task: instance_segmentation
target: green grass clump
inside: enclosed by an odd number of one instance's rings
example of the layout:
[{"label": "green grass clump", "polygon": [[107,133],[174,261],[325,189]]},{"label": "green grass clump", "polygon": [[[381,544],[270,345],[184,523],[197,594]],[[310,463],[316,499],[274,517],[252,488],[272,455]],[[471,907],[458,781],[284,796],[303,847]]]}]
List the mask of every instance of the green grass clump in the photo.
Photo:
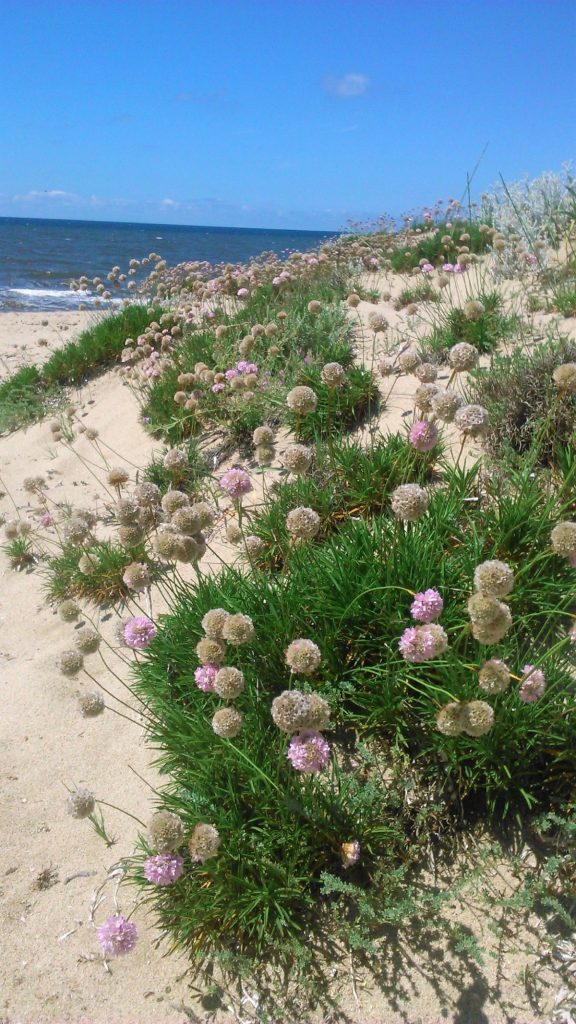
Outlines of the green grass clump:
[{"label": "green grass clump", "polygon": [[552,301],[552,307],[559,312],[566,318],[576,317],[576,288],[565,287],[555,291]]},{"label": "green grass clump", "polygon": [[[104,541],[81,548],[71,544],[63,544],[60,554],[48,560],[45,569],[45,579],[44,588],[49,600],[60,602],[69,598],[84,600],[88,603],[103,608],[122,605],[131,594],[122,578],[126,567],[134,561],[147,563],[151,570],[153,580],[159,577],[159,567],[150,561],[143,545],[128,549],[112,542]],[[96,568],[88,574],[81,571],[78,564],[81,557],[85,552],[97,560]]]},{"label": "green grass clump", "polygon": [[[400,272],[408,271],[418,266],[423,258],[436,267],[446,262],[456,263],[458,255],[457,250],[460,244],[466,245],[472,253],[481,254],[487,251],[489,240],[487,234],[481,231],[477,224],[462,221],[453,224],[451,228],[447,228],[445,223],[437,224],[433,233],[428,229],[423,237],[414,236],[417,240],[413,246],[400,245],[390,257],[393,270]],[[446,247],[442,242],[442,238],[449,236],[452,240],[452,244]],[[462,234],[470,236],[466,241],[461,243]]]},{"label": "green grass clump", "polygon": [[[247,575],[230,567],[174,594],[174,604],[137,669],[136,688],[153,719],[150,739],[159,751],[158,766],[172,778],[161,802],[181,817],[188,832],[200,821],[214,824],[222,839],[218,858],[187,866],[179,883],[163,889],[146,884],[141,865],[148,850],[145,839],[133,873],[171,940],[187,949],[198,964],[214,953],[244,955],[291,965],[299,942],[326,953],[347,918],[356,948],[366,948],[388,929],[425,912],[410,886],[411,853],[417,849],[418,828],[403,799],[397,769],[400,758],[436,796],[444,817],[477,814],[497,823],[568,799],[574,788],[574,691],[567,633],[573,601],[573,569],[550,549],[550,530],[571,508],[576,464],[557,492],[542,490],[528,470],[509,480],[509,492],[490,491],[477,468],[445,471],[424,518],[403,527],[393,519],[388,502],[372,516],[350,508],[321,544],[300,543],[286,551],[281,575],[254,569]],[[250,615],[256,631],[251,645],[227,648],[226,663],[242,669],[247,684],[236,705],[245,717],[241,733],[233,740],[219,739],[210,726],[219,700],[194,684],[195,647],[203,633],[201,619],[213,607]],[[331,707],[331,763],[320,775],[296,773],[286,757],[289,738],[274,726],[269,709],[273,698],[288,687],[321,694]],[[476,565],[494,557],[510,563],[516,584],[508,599],[514,626],[497,646],[483,647],[471,635],[466,608]],[[445,654],[422,664],[407,662],[399,655],[398,640],[410,625],[413,593],[436,586],[445,600],[441,622],[450,642]],[[445,736],[435,729],[437,710],[449,701],[486,700],[494,710],[494,725],[483,737]],[[283,656],[288,644],[299,636],[310,639],[321,649],[321,665],[312,677],[290,675]],[[489,656],[504,660],[515,677],[506,693],[488,696],[478,686],[478,669]],[[547,688],[538,701],[524,704],[518,697],[518,680],[525,664],[535,664],[545,672]],[[363,857],[350,873],[339,860],[341,842],[359,841]],[[365,495],[366,462],[349,487]],[[385,455],[375,453],[372,482]],[[355,461],[349,451],[347,470],[355,472]],[[392,456],[399,457],[396,439],[390,441]]]},{"label": "green grass clump", "polygon": [[0,434],[12,431],[40,419],[47,411],[48,402],[55,397],[57,390],[53,388],[47,389],[43,382],[41,373],[35,366],[26,366],[19,370],[0,384]]},{"label": "green grass clump", "polygon": [[485,443],[486,450],[494,459],[506,463],[510,461],[515,464],[529,453],[533,464],[541,466],[551,466],[555,463],[557,449],[573,446],[576,417],[576,394],[560,394],[551,374],[560,364],[576,361],[576,342],[558,336],[528,351],[516,349],[509,355],[496,355],[489,369],[478,369],[469,377],[468,400],[486,406],[490,415],[491,427]]},{"label": "green grass clump", "polygon": [[484,306],[484,311],[476,320],[468,319],[463,309],[455,308],[443,314],[431,333],[422,341],[423,357],[433,362],[442,364],[447,362],[449,349],[458,342],[466,342],[475,346],[481,354],[492,354],[502,342],[510,338],[519,328],[520,322],[518,317],[505,311],[502,297],[497,291],[479,294],[478,299]]},{"label": "green grass clump", "polygon": [[149,323],[162,315],[163,310],[159,307],[150,311],[144,306],[132,305],[106,317],[80,334],[78,338],[62,348],[55,351],[40,371],[42,379],[45,383],[65,385],[77,383],[88,375],[114,364],[121,353],[127,338],[142,333]]},{"label": "green grass clump", "polygon": [[182,470],[177,472],[165,468],[163,461],[166,450],[153,458],[144,471],[144,480],[155,484],[163,494],[172,487],[186,492],[192,499],[199,494],[202,480],[210,473],[211,469],[204,455],[199,451],[197,441],[193,438],[188,440],[186,447],[180,448],[187,453],[188,465]]},{"label": "green grass clump", "polygon": [[394,302],[394,308],[400,310],[411,304],[416,304],[422,302],[437,302],[440,298],[439,293],[433,289],[429,282],[425,280],[421,283],[411,288],[406,288],[402,290]]}]

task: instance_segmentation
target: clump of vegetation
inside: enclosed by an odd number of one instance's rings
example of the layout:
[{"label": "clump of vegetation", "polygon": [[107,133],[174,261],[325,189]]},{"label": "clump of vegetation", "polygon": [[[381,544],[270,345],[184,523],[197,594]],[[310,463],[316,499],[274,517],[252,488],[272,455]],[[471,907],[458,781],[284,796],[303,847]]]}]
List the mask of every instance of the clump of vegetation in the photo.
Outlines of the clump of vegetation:
[{"label": "clump of vegetation", "polygon": [[576,288],[572,287],[563,287],[558,289],[554,292],[551,305],[553,309],[561,313],[565,318],[576,317]]},{"label": "clump of vegetation", "polygon": [[558,336],[529,350],[516,349],[507,355],[496,355],[489,369],[478,369],[472,373],[468,386],[469,399],[487,408],[490,415],[490,429],[485,442],[486,451],[496,460],[518,462],[519,458],[528,456],[535,465],[549,467],[554,465],[558,449],[570,447],[573,443],[576,418],[576,392],[559,389],[554,380],[553,373],[559,365],[576,361],[576,342]]},{"label": "clump of vegetation", "polygon": [[458,249],[465,245],[470,253],[481,254],[488,250],[489,236],[486,231],[481,230],[481,226],[474,222],[458,221],[448,228],[445,222],[434,225],[434,230],[430,230],[430,225],[419,225],[425,233],[421,236],[413,235],[413,242],[410,246],[400,244],[390,256],[391,268],[398,272],[405,272],[419,266],[423,259],[435,267],[441,266],[444,262],[457,263]]},{"label": "clump of vegetation", "polygon": [[[502,296],[496,290],[478,295],[478,300],[471,300],[462,308],[456,307],[440,314],[430,334],[422,341],[423,358],[439,364],[447,363],[450,348],[457,343],[466,342],[473,345],[483,354],[491,354],[495,352],[499,344],[509,339],[519,330],[520,322],[517,315],[506,312]],[[475,305],[476,311],[471,310]]]},{"label": "clump of vegetation", "polygon": [[424,281],[417,284],[412,287],[404,288],[400,293],[394,302],[394,308],[398,310],[402,309],[412,304],[416,304],[422,302],[437,302],[440,298],[439,293],[433,289],[429,281]]},{"label": "clump of vegetation", "polygon": [[23,367],[0,384],[0,434],[9,432],[42,418],[45,414],[49,405],[57,403],[58,397],[57,389],[46,387],[40,371],[34,366]]},{"label": "clump of vegetation", "polygon": [[90,604],[103,608],[118,606],[125,602],[131,594],[131,590],[124,580],[125,571],[130,564],[136,562],[148,567],[151,582],[160,575],[160,567],[152,562],[142,544],[130,549],[108,541],[103,541],[81,548],[73,544],[64,544],[59,554],[48,560],[44,570],[45,576],[45,590],[48,598],[59,603],[64,600],[74,598],[83,600]]}]

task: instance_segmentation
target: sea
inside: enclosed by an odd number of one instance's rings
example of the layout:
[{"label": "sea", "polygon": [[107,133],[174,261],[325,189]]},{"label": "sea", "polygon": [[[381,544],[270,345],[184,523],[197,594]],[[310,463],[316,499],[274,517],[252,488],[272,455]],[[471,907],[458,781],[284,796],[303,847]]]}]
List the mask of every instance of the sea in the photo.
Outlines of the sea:
[{"label": "sea", "polygon": [[90,294],[70,292],[69,280],[85,275],[91,279],[96,276],[104,279],[115,264],[127,273],[129,259],[141,259],[156,251],[169,265],[196,260],[237,263],[246,261],[266,250],[285,258],[293,250],[306,251],[337,235],[333,232],[223,227],[193,226],[30,218],[4,218],[0,219],[0,311],[61,311],[77,309],[80,301],[89,306],[98,298]]}]

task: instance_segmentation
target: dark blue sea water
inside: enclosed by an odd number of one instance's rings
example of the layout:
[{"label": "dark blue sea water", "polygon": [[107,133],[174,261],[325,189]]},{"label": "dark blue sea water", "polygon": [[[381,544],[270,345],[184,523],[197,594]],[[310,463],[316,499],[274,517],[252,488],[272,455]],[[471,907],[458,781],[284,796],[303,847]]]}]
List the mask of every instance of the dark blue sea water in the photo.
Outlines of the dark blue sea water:
[{"label": "dark blue sea water", "polygon": [[[140,259],[155,251],[171,265],[192,260],[206,260],[212,263],[227,262],[243,262],[267,250],[283,256],[294,250],[309,250],[335,234],[331,232],[142,224],[69,220],[0,218],[0,311],[17,310],[62,310],[78,308],[79,297],[68,289],[69,281],[84,274],[90,278],[103,277],[117,264],[126,273],[130,258]],[[89,304],[94,298],[82,296],[82,301]]]}]

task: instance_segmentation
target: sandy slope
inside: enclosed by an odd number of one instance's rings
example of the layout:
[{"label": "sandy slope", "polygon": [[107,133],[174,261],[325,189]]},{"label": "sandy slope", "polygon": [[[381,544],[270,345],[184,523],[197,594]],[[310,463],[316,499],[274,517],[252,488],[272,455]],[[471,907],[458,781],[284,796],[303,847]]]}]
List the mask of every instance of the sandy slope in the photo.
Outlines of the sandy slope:
[{"label": "sandy slope", "polygon": [[[197,1003],[184,977],[186,962],[176,954],[165,958],[153,947],[157,934],[142,910],[135,913],[141,936],[135,952],[106,973],[98,957],[92,918],[99,922],[115,909],[116,879],[108,876],[115,863],[132,850],[137,825],[130,818],[106,809],[105,820],[118,843],[108,850],[85,822],[76,822],[64,813],[65,786],[86,784],[100,797],[146,820],[150,813],[152,794],[136,772],[153,785],[158,781],[139,726],[108,712],[94,721],[80,718],[74,696],[84,684],[62,677],[54,664],[58,653],[69,644],[73,627],[62,622],[43,598],[41,567],[30,573],[14,573],[0,555],[0,684],[2,692],[0,802],[0,896],[4,954],[0,964],[0,1015],[12,1024],[18,1021],[173,1022],[235,1019],[221,1007],[215,1017]],[[537,961],[526,951],[542,939],[540,923],[532,918],[515,934],[497,939],[470,896],[454,908],[454,916],[479,937],[487,957],[483,968],[451,957],[440,939],[437,949],[408,949],[402,967],[395,959],[382,966],[387,979],[384,992],[363,988],[361,975],[351,975],[347,962],[334,986],[342,985],[343,1019],[358,1024],[393,1024],[397,1020],[449,1021],[473,1024],[536,1020],[519,975]],[[49,498],[83,508],[99,508],[102,491],[86,465],[63,447],[52,444],[46,422],[0,439],[0,467],[6,490],[33,519],[37,503],[22,490],[23,477],[42,472],[49,480]],[[137,405],[129,389],[111,371],[77,393],[80,418],[99,430],[101,439],[121,451],[122,459],[110,455],[112,463],[127,460],[142,468],[149,460],[154,445],[137,423]],[[396,387],[381,421],[383,431],[403,428],[417,380],[404,376]],[[406,315],[394,313],[389,302],[376,306],[363,302],[359,311],[362,322],[375,307],[385,313],[398,337],[380,339],[384,348],[402,341],[406,331]],[[18,328],[21,350],[35,358],[38,335],[36,313],[23,316]],[[122,692],[119,683],[94,654],[86,661],[95,678],[113,692]],[[235,550],[223,544],[217,530],[211,544],[218,554],[207,556],[212,565],[237,557]],[[59,337],[70,338],[79,314],[54,314]],[[358,331],[359,356],[371,363],[372,334]],[[55,873],[56,883],[44,891],[35,887],[39,873],[50,866]],[[14,326],[0,316],[0,353],[6,352],[6,337],[16,338]],[[117,897],[123,914],[132,910],[132,892],[122,887]],[[93,450],[82,436],[73,445],[83,458],[94,458]],[[509,893],[518,882],[508,874],[491,882]],[[0,498],[0,513],[11,516],[11,497]],[[248,1001],[242,1009],[242,1019],[251,1019]],[[383,395],[389,391],[389,379],[381,382]],[[113,622],[105,622],[102,628],[108,635]],[[305,1012],[303,1021],[320,1019]]]}]

